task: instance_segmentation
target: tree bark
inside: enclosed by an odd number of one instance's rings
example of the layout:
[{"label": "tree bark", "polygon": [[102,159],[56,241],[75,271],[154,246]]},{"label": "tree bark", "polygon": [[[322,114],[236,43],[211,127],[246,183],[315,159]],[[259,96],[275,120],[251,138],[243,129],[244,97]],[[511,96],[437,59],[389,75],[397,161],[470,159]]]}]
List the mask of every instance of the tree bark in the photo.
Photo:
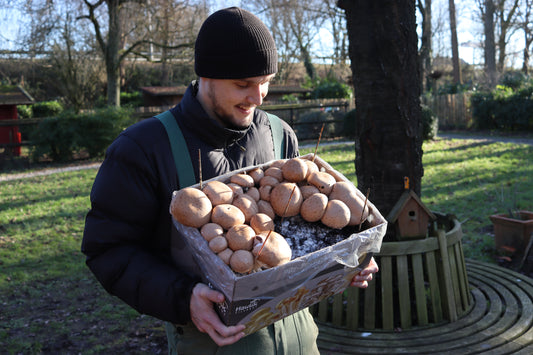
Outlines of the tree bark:
[{"label": "tree bark", "polygon": [[108,106],[120,106],[120,61],[119,50],[121,49],[120,42],[121,36],[119,0],[107,0],[108,10],[108,24],[109,28],[107,36],[107,44],[105,48],[106,64],[107,86]]},{"label": "tree bark", "polygon": [[489,90],[493,89],[497,83],[496,54],[495,46],[494,23],[495,6],[493,0],[485,0],[484,15],[483,20],[485,40],[484,46],[484,50],[485,70],[487,75],[488,85]]},{"label": "tree bark", "polygon": [[533,41],[533,31],[529,27],[533,1],[529,0],[526,0],[524,6],[522,23],[521,25],[524,32],[524,39],[523,62],[522,71],[525,75],[529,75],[529,65],[530,53],[529,49]]},{"label": "tree bark", "polygon": [[458,47],[458,41],[457,32],[456,17],[455,4],[454,0],[449,0],[449,11],[450,23],[451,37],[452,51],[453,73],[453,79],[455,84],[460,85],[462,84],[462,78],[460,62]]},{"label": "tree bark", "polygon": [[355,163],[358,187],[365,194],[370,191],[369,198],[385,217],[389,213],[404,191],[404,179],[408,177],[411,189],[420,196],[423,171],[422,162],[421,113],[420,100],[420,84],[417,59],[417,39],[414,0],[378,0],[374,1],[360,0],[353,1],[341,0],[338,5],[346,11],[350,54],[356,102],[356,138],[355,142],[356,158]]},{"label": "tree bark", "polygon": [[425,88],[425,91],[430,91],[432,87],[432,81],[430,75],[432,68],[432,14],[431,7],[432,9],[432,0],[426,0],[422,4],[422,0],[418,0],[418,8],[422,15],[422,30],[420,52],[420,64],[421,88]]}]

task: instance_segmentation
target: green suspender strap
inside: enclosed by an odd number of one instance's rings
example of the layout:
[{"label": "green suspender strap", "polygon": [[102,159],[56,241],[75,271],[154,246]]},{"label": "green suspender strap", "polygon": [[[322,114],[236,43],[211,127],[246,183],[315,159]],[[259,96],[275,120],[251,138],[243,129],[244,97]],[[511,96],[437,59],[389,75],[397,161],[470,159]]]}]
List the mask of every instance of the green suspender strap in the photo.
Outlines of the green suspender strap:
[{"label": "green suspender strap", "polygon": [[[154,117],[161,121],[165,128],[169,139],[180,184],[180,189],[189,186],[196,184],[196,180],[192,163],[184,137],[174,117],[170,111],[166,111]],[[283,127],[280,118],[274,115],[267,113],[270,123],[272,138],[273,140],[275,159],[283,159],[283,149],[285,144],[284,140]]]},{"label": "green suspender strap", "polygon": [[283,128],[282,123],[280,118],[274,115],[267,112],[267,115],[270,121],[271,132],[274,146],[274,154],[276,159],[283,159],[283,155],[284,151],[283,151],[285,144],[284,139]]},{"label": "green suspender strap", "polygon": [[177,123],[175,118],[170,111],[166,111],[154,117],[156,117],[161,121],[165,128],[169,139],[174,160],[178,176],[180,188],[188,187],[195,184],[196,180],[192,163],[186,142],[182,133]]}]

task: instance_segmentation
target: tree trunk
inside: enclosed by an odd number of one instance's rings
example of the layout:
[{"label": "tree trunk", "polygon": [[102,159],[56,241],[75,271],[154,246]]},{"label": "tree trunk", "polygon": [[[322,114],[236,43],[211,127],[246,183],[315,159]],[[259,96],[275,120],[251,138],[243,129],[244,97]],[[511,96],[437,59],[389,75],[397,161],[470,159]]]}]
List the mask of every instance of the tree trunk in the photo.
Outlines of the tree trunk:
[{"label": "tree trunk", "polygon": [[525,6],[522,25],[522,28],[524,32],[524,44],[525,44],[523,52],[523,62],[522,71],[525,75],[529,75],[529,65],[530,53],[529,49],[533,41],[533,31],[529,27],[533,1],[527,0],[524,5]]},{"label": "tree trunk", "polygon": [[453,79],[455,84],[460,85],[462,84],[462,78],[459,55],[458,46],[457,28],[456,21],[456,16],[455,5],[454,0],[449,0],[449,5],[450,27],[451,33],[452,51],[453,73]]},{"label": "tree trunk", "polygon": [[425,0],[423,5],[421,0],[419,0],[419,9],[422,14],[422,30],[420,52],[420,62],[421,70],[420,68],[421,80],[421,88],[425,87],[425,91],[430,91],[432,87],[432,80],[430,76],[432,69],[432,27],[431,23],[432,19],[432,14],[431,10],[432,4],[432,0]]},{"label": "tree trunk", "polygon": [[421,114],[420,99],[420,84],[417,60],[417,39],[414,1],[410,0],[359,0],[353,1],[341,0],[338,5],[346,12],[349,41],[349,47],[356,102],[356,138],[355,142],[356,156],[355,164],[358,183],[358,188],[366,194],[369,188],[369,198],[385,217],[389,213],[404,191],[404,178],[409,178],[411,189],[420,196],[423,171],[422,162]]},{"label": "tree trunk", "polygon": [[120,59],[119,52],[121,48],[120,43],[121,32],[119,10],[120,12],[119,0],[107,0],[108,8],[108,21],[109,29],[107,37],[107,43],[105,52],[106,60],[107,87],[108,105],[111,106],[120,106]]},{"label": "tree trunk", "polygon": [[484,47],[485,70],[487,75],[488,85],[489,90],[493,89],[497,83],[496,54],[495,46],[494,23],[494,18],[495,8],[493,0],[485,0],[485,10],[483,19],[485,40]]},{"label": "tree trunk", "polygon": [[527,39],[524,41],[526,42],[526,46],[524,47],[523,54],[523,62],[522,71],[526,76],[529,75],[529,60],[530,56],[529,51],[529,45]]}]

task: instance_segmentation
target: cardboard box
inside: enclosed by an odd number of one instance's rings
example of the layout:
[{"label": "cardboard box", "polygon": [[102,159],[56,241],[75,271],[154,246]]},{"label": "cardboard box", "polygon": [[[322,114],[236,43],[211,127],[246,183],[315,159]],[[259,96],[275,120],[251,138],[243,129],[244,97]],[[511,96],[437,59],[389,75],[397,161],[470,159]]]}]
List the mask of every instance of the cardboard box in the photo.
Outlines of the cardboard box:
[{"label": "cardboard box", "polygon": [[[344,240],[338,243],[295,259],[284,265],[239,277],[217,256],[210,249],[198,229],[185,226],[174,220],[175,227],[184,237],[201,272],[204,282],[225,295],[225,302],[217,305],[217,310],[225,325],[246,324],[245,332],[249,334],[291,314],[310,306],[329,296],[342,292],[350,283],[353,277],[368,264],[372,255],[380,250],[382,239],[386,232],[387,224],[385,219],[371,202],[367,201],[370,212],[370,228],[349,236]],[[330,165],[316,156],[315,163],[330,173],[339,181],[348,181],[343,175],[332,169]],[[214,179],[227,182],[230,176],[237,173],[250,170],[256,167],[248,167]],[[258,166],[265,169],[271,164],[267,163]],[[176,262],[180,261],[176,255]],[[358,191],[361,197],[366,198]]]}]

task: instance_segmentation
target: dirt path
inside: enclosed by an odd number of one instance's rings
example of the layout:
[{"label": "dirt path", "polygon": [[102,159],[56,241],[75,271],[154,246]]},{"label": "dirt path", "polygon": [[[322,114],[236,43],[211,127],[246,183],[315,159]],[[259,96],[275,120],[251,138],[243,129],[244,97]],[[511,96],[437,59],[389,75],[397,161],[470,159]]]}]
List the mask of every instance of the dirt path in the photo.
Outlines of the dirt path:
[{"label": "dirt path", "polygon": [[30,172],[10,174],[7,174],[0,176],[0,182],[16,180],[25,178],[29,178],[37,176],[41,176],[64,172],[81,170],[90,169],[97,169],[101,166],[101,162],[82,164],[58,168],[48,168],[40,170]]}]

